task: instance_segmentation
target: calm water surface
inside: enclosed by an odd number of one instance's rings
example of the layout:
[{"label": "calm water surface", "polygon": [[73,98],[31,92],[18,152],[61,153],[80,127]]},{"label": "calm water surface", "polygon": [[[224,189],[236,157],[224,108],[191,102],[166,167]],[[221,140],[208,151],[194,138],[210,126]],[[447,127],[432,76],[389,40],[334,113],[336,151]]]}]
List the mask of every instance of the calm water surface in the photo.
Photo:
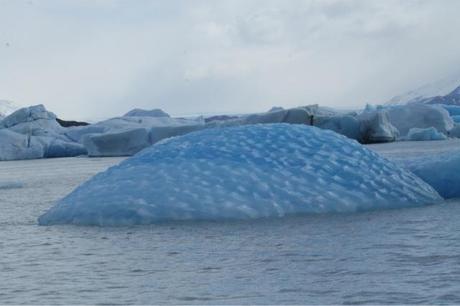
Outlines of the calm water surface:
[{"label": "calm water surface", "polygon": [[34,303],[47,304],[116,303],[231,304],[264,303],[278,304],[319,303],[324,304],[387,303],[460,303],[460,202],[453,201],[440,205],[418,208],[354,214],[307,216],[249,222],[227,222],[171,223],[152,226],[113,228],[63,226],[41,227],[36,224],[36,218],[56,201],[90,176],[122,159],[100,159],[72,158],[48,160],[0,162],[0,304]]}]

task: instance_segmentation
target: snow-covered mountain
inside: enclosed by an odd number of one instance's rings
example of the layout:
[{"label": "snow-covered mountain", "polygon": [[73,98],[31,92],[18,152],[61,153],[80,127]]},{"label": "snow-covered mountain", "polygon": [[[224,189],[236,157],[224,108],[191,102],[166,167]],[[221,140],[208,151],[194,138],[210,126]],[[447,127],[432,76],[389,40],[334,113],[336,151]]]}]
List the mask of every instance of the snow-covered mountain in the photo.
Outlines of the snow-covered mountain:
[{"label": "snow-covered mountain", "polygon": [[421,100],[421,102],[429,104],[439,104],[452,105],[456,105],[460,106],[460,86],[456,88],[453,91],[446,95],[442,96],[437,96]]},{"label": "snow-covered mountain", "polygon": [[20,108],[13,103],[13,102],[5,100],[0,100],[0,117],[2,117],[6,116]]},{"label": "snow-covered mountain", "polygon": [[[394,97],[385,104],[390,105],[403,105],[408,103],[417,102],[431,103],[427,100],[436,97],[442,97],[450,95],[460,86],[460,75],[456,75],[449,78],[445,78],[433,83],[426,84],[416,89],[412,90],[400,95]],[[432,104],[441,103],[439,102],[435,102]],[[459,103],[453,103],[459,105]]]}]

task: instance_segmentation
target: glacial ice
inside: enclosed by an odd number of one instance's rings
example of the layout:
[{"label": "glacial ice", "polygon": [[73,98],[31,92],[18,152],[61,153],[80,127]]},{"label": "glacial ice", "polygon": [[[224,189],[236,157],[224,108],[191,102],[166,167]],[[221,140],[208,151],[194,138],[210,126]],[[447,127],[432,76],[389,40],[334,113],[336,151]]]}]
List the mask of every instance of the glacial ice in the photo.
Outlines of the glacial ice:
[{"label": "glacial ice", "polygon": [[134,117],[129,116],[113,118],[93,125],[83,127],[75,128],[66,134],[71,138],[80,141],[86,148],[89,156],[128,156],[133,155],[143,149],[162,139],[181,135],[199,129],[204,128],[204,121],[202,118],[192,119],[187,119],[163,117]]},{"label": "glacial ice", "polygon": [[441,196],[447,199],[452,198],[460,198],[460,151],[453,153],[453,152],[436,155],[420,157],[405,161],[404,166],[433,187]]},{"label": "glacial ice", "polygon": [[164,110],[158,109],[146,110],[137,108],[135,109],[134,109],[125,114],[124,117],[170,117],[170,115],[163,111]]},{"label": "glacial ice", "polygon": [[456,139],[449,139],[444,141],[440,141],[435,144],[428,142],[398,142],[389,144],[373,145],[367,146],[384,157],[406,169],[412,172],[429,184],[444,198],[460,198],[460,140]]},{"label": "glacial ice", "polygon": [[130,129],[125,131],[91,135],[86,135],[83,139],[83,143],[88,152],[88,155],[92,157],[111,156],[130,156],[149,146],[149,136],[147,130],[143,128],[139,128],[135,129]]},{"label": "glacial ice", "polygon": [[119,164],[95,176],[61,200],[38,220],[40,225],[69,224],[111,226],[135,224],[147,224],[168,220],[226,219],[244,219],[281,216],[304,213],[352,212],[366,210],[407,207],[436,203],[442,199],[433,188],[411,173],[399,167],[354,141],[333,132],[305,125],[268,124],[204,130],[161,141]]},{"label": "glacial ice", "polygon": [[46,110],[42,104],[33,106],[22,108],[14,112],[5,118],[0,122],[0,126],[4,128],[10,128],[18,124],[26,122],[30,122],[41,119],[46,120],[55,120],[56,116],[52,113]]},{"label": "glacial ice", "polygon": [[441,106],[448,111],[448,113],[452,116],[460,116],[460,106],[456,105],[443,105],[443,104],[439,106]]},{"label": "glacial ice", "polygon": [[334,131],[349,138],[357,140],[362,140],[361,124],[359,120],[355,116],[347,115],[341,116],[320,116],[314,117],[313,124],[317,127]]},{"label": "glacial ice", "polygon": [[65,141],[58,139],[52,139],[47,143],[44,155],[43,157],[46,158],[69,157],[79,156],[83,155],[87,155],[87,151],[84,146],[78,143]]},{"label": "glacial ice", "polygon": [[391,142],[395,141],[399,134],[398,129],[393,126],[389,120],[388,114],[386,110],[377,109],[370,111],[365,111],[358,116],[358,119],[361,123],[362,142],[367,143],[374,143]]},{"label": "glacial ice", "polygon": [[18,189],[23,188],[25,184],[19,181],[0,181],[0,190]]},{"label": "glacial ice", "polygon": [[411,128],[427,128],[434,127],[438,131],[445,134],[454,127],[454,123],[448,112],[441,105],[430,105],[419,103],[412,103],[412,104],[390,107],[386,108],[391,124],[399,130],[400,136],[406,136]]},{"label": "glacial ice", "polygon": [[445,134],[438,132],[436,128],[432,127],[428,128],[411,128],[408,133],[406,139],[406,140],[415,141],[422,141],[441,140],[445,140],[448,138]]},{"label": "glacial ice", "polygon": [[0,160],[34,159],[38,158],[75,156],[86,154],[86,149],[80,144],[74,142],[63,133],[67,130],[59,125],[54,114],[46,110],[43,105],[37,105],[20,109],[14,112],[0,121]]},{"label": "glacial ice", "polygon": [[460,138],[460,124],[455,124],[453,128],[449,131],[448,135],[451,137],[453,137]]},{"label": "glacial ice", "polygon": [[0,161],[22,159],[31,159],[42,158],[44,155],[45,149],[43,145],[34,137],[20,134],[9,130],[10,129],[0,129]]}]

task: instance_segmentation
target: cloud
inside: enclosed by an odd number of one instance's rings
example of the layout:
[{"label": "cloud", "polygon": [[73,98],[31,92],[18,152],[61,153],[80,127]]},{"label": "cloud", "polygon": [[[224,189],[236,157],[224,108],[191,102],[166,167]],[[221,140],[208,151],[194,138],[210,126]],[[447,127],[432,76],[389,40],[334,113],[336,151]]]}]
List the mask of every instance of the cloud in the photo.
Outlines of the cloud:
[{"label": "cloud", "polygon": [[368,102],[381,102],[400,92],[430,81],[458,72],[460,43],[456,38],[460,22],[456,15],[460,6],[458,1],[387,0],[381,1],[289,0],[156,1],[74,0],[63,1],[53,0],[0,0],[0,98],[14,100],[23,104],[42,103],[62,117],[81,119],[114,116],[135,107],[160,107],[174,114],[185,114],[205,112],[231,112],[262,111],[274,105],[290,106],[317,103],[338,107],[356,107]]}]

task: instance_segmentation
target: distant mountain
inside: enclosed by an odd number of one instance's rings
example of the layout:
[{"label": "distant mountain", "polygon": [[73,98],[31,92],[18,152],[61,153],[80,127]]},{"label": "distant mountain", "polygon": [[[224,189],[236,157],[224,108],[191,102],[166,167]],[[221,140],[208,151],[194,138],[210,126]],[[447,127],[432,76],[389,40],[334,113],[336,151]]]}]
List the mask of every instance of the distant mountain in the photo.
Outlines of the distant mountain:
[{"label": "distant mountain", "polygon": [[433,83],[427,84],[418,88],[392,98],[392,99],[385,104],[390,105],[401,105],[409,103],[418,102],[430,103],[428,100],[430,99],[434,99],[432,104],[439,103],[440,99],[436,99],[435,98],[446,97],[452,94],[460,85],[460,75],[458,75],[449,78],[445,78]]},{"label": "distant mountain", "polygon": [[5,100],[0,100],[0,117],[2,117],[6,116],[20,108],[13,103],[13,102]]},{"label": "distant mountain", "polygon": [[437,96],[421,100],[422,103],[433,104],[441,104],[452,105],[456,105],[460,106],[460,86],[459,86],[450,93],[444,96]]}]

